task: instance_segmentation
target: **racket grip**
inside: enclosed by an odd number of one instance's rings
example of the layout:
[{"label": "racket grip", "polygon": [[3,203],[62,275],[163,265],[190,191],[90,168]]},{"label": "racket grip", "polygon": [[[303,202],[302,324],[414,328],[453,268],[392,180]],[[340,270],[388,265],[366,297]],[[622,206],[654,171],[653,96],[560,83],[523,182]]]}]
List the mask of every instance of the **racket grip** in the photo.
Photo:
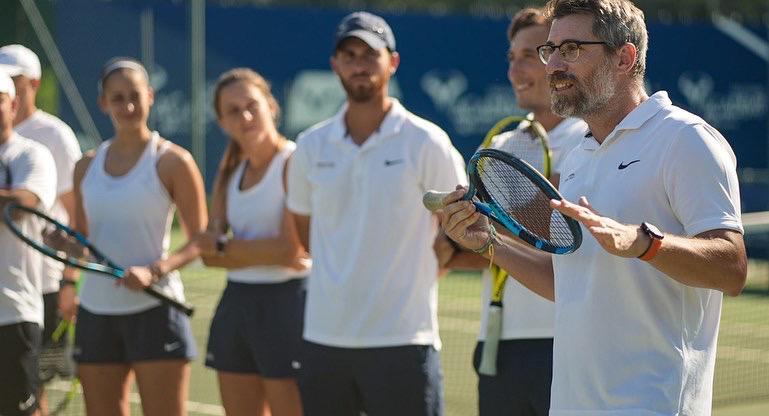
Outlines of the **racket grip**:
[{"label": "racket grip", "polygon": [[501,334],[502,318],[502,308],[497,305],[490,305],[488,313],[487,328],[486,335],[482,351],[480,364],[478,372],[483,375],[494,376],[497,374],[497,358],[499,339]]},{"label": "racket grip", "polygon": [[423,204],[427,209],[431,211],[435,211],[444,207],[443,200],[450,192],[443,192],[431,190],[426,192],[423,196]]},{"label": "racket grip", "polygon": [[194,312],[194,307],[179,301],[173,298],[161,291],[151,286],[144,289],[145,293],[178,310],[188,316],[192,316]]}]

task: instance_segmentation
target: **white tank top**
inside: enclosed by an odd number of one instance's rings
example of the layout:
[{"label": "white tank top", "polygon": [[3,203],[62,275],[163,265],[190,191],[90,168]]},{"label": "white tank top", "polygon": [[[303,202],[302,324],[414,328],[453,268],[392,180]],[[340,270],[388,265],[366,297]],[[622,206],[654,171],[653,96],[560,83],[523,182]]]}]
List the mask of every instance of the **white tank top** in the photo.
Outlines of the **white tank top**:
[{"label": "white tank top", "polygon": [[[129,172],[119,177],[109,175],[105,170],[106,153],[113,140],[106,141],[100,145],[81,183],[81,192],[85,214],[88,224],[89,240],[109,258],[123,267],[148,265],[166,256],[170,241],[170,229],[175,208],[172,200],[157,174],[157,162],[170,143],[165,140],[158,149],[159,135],[154,131],[151,138],[137,162]],[[117,286],[111,277],[85,272],[80,294],[81,305],[91,312],[111,315],[137,313],[159,305],[159,301],[144,293]],[[174,270],[157,283],[157,287],[179,300],[184,300],[183,288],[178,272]]]},{"label": "white tank top", "polygon": [[[286,146],[273,157],[261,181],[247,189],[243,190],[239,189],[246,166],[246,161],[241,162],[231,176],[228,182],[226,212],[228,221],[233,233],[234,238],[246,240],[272,238],[280,234],[285,207],[285,200],[286,196],[283,181],[283,174],[285,163],[295,148],[295,142],[288,142]],[[228,281],[244,283],[280,283],[301,276],[305,276],[309,271],[300,272],[283,266],[253,266],[244,268],[228,270]]]}]

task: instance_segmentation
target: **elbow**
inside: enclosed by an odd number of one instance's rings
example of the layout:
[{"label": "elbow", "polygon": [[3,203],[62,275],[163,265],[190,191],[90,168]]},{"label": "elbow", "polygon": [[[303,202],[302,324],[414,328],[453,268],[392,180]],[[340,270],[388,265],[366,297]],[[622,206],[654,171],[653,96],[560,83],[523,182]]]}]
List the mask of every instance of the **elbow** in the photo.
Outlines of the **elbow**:
[{"label": "elbow", "polygon": [[730,277],[728,280],[726,287],[722,288],[724,293],[729,296],[737,296],[741,293],[745,286],[747,281],[747,258],[743,256],[735,262],[732,272],[728,274]]}]

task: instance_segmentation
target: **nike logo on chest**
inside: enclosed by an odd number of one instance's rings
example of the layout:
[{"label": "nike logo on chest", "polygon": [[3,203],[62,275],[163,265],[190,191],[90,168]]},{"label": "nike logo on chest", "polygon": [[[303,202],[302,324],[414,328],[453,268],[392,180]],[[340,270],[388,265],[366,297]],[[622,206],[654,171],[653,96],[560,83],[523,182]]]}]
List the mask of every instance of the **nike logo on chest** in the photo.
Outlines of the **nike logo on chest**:
[{"label": "nike logo on chest", "polygon": [[635,163],[640,162],[640,160],[633,160],[627,163],[621,162],[618,167],[619,170],[623,170],[627,168],[629,166]]}]

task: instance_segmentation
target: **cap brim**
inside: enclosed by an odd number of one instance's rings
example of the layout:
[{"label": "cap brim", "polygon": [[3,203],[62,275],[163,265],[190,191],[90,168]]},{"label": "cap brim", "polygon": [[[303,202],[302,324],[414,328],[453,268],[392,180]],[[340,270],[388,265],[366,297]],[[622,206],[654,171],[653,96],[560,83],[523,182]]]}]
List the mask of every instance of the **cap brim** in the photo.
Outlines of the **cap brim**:
[{"label": "cap brim", "polygon": [[337,43],[337,47],[341,41],[347,38],[352,37],[358,38],[364,42],[368,45],[373,49],[387,48],[387,44],[384,40],[377,36],[367,31],[363,30],[354,30],[343,34]]},{"label": "cap brim", "polygon": [[21,67],[16,65],[0,64],[0,71],[2,71],[9,75],[9,76],[13,77],[21,75],[24,73],[24,69]]}]

